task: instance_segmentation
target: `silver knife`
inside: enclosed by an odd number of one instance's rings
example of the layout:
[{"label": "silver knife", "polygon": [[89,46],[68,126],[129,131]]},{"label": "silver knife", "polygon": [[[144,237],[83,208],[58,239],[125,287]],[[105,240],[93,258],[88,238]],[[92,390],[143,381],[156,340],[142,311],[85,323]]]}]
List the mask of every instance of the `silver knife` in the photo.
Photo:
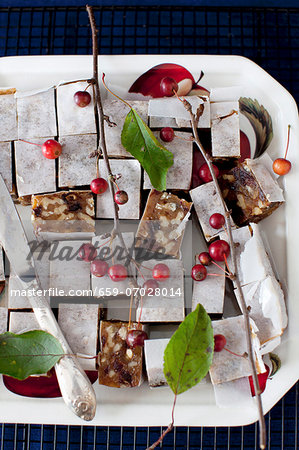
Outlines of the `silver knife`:
[{"label": "silver knife", "polygon": [[[84,420],[89,421],[94,418],[96,410],[96,398],[94,390],[87,376],[80,366],[75,357],[72,356],[72,351],[62,333],[50,307],[50,304],[46,297],[27,295],[40,327],[44,330],[50,333],[58,339],[63,349],[65,354],[55,366],[57,378],[63,399],[68,407],[78,416]],[[0,242],[3,247],[12,267],[19,278],[22,289],[27,291],[40,289],[39,282],[36,274],[34,262],[29,244],[19,216],[2,177],[0,175]]]}]

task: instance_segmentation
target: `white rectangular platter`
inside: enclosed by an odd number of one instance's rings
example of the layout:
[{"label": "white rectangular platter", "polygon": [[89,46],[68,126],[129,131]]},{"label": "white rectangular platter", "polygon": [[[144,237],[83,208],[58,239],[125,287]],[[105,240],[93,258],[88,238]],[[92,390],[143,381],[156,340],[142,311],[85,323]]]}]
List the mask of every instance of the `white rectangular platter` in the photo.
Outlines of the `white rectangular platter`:
[{"label": "white rectangular platter", "polygon": [[[299,378],[299,355],[298,351],[299,337],[299,278],[297,265],[299,250],[298,228],[299,218],[298,195],[299,187],[298,116],[296,104],[290,94],[269,75],[254,63],[245,58],[236,56],[174,55],[136,56],[104,56],[99,58],[99,70],[106,73],[106,80],[114,91],[124,97],[128,89],[139,75],[155,65],[166,62],[176,63],[185,66],[197,80],[202,69],[205,74],[203,83],[206,88],[232,86],[240,86],[241,95],[258,99],[272,116],[274,132],[274,137],[268,150],[272,158],[282,157],[285,146],[287,125],[291,124],[292,130],[289,153],[289,158],[292,162],[292,171],[283,180],[286,200],[286,204],[260,224],[265,233],[278,276],[283,285],[286,296],[289,319],[289,325],[276,352],[282,360],[281,368],[274,378],[268,381],[267,388],[262,397],[265,413],[287,392]],[[169,388],[150,390],[145,382],[140,388],[126,389],[111,389],[94,383],[98,404],[96,416],[88,425],[141,426],[157,426],[169,424],[170,420],[173,395]],[[62,80],[69,80],[89,78],[92,73],[92,56],[33,56],[31,57],[12,57],[0,59],[0,86],[29,90],[53,85]],[[212,386],[208,383],[204,383],[179,396],[175,416],[175,423],[179,426],[236,426],[249,424],[257,420],[257,412],[254,406],[244,409],[237,409],[232,404],[229,408],[221,409],[216,406]],[[84,423],[67,409],[62,399],[37,399],[20,397],[7,391],[0,380],[0,422],[9,422],[82,425]]]}]

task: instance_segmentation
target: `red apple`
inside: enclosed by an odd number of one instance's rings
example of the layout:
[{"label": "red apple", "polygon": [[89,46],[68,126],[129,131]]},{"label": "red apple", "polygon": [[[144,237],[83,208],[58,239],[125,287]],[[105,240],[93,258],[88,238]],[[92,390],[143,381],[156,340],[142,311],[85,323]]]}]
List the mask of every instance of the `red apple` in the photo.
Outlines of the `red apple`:
[{"label": "red apple", "polygon": [[141,75],[133,84],[130,88],[128,92],[140,93],[146,96],[150,96],[154,98],[163,97],[161,93],[160,86],[161,80],[166,77],[170,77],[174,79],[178,84],[178,95],[187,95],[195,84],[195,81],[191,73],[186,69],[184,67],[177,64],[169,63],[164,63],[153,67],[146,72]]},{"label": "red apple", "polygon": [[206,96],[208,95],[209,97],[210,92],[205,88],[201,86],[198,84],[201,79],[203,78],[204,74],[204,73],[202,70],[198,80],[193,84],[192,89],[189,94],[190,95]]},{"label": "red apple", "polygon": [[190,90],[189,95],[207,96],[211,93],[205,88],[201,86],[196,83],[192,86],[191,92]]},{"label": "red apple", "polygon": [[[60,389],[57,381],[56,374],[54,368],[49,372],[49,376],[42,375],[40,376],[31,376],[24,380],[19,380],[9,376],[3,374],[3,382],[7,389],[16,394],[28,397],[43,398],[50,398],[61,397]],[[97,380],[98,376],[98,371],[86,371],[86,374],[91,382],[93,383]]]},{"label": "red apple", "polygon": [[[265,364],[266,371],[260,374],[258,374],[258,378],[261,392],[265,392],[264,391],[266,387],[266,383],[269,375],[270,370],[268,366]],[[255,396],[255,390],[254,388],[252,376],[248,376],[249,380],[251,391],[252,396]]]}]

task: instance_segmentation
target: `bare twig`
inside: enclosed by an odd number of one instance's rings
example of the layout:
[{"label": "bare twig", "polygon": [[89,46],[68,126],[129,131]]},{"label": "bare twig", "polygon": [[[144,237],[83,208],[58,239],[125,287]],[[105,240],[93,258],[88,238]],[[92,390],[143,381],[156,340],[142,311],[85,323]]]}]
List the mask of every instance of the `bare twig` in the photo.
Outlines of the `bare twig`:
[{"label": "bare twig", "polygon": [[215,188],[223,208],[226,226],[230,247],[232,266],[234,281],[239,294],[241,308],[245,321],[245,327],[248,358],[250,363],[258,410],[260,431],[260,449],[266,449],[266,429],[261,398],[261,392],[258,379],[252,345],[250,322],[249,314],[241,287],[238,274],[238,267],[236,263],[236,256],[235,247],[232,235],[232,230],[230,218],[231,216],[222,195],[217,178],[214,171],[211,159],[204,149],[199,138],[197,128],[198,122],[192,111],[192,107],[188,101],[184,98],[183,103],[186,109],[190,114],[191,124],[195,142],[207,164],[210,171]]},{"label": "bare twig", "polygon": [[145,450],[152,450],[154,449],[161,444],[165,436],[173,429],[174,425],[174,412],[177,398],[177,394],[175,394],[172,409],[172,420],[171,422],[161,435],[158,440]]},{"label": "bare twig", "polygon": [[161,444],[165,436],[173,429],[174,424],[173,422],[168,425],[168,426],[163,432],[161,435],[158,440],[145,450],[152,450],[154,449]]},{"label": "bare twig", "polygon": [[80,80],[71,81],[60,83],[59,82],[59,86],[63,86],[75,83],[81,82],[85,82],[89,85],[92,84],[92,80],[88,79],[82,79]]},{"label": "bare twig", "polygon": [[[124,250],[126,255],[131,262],[132,257],[129,253],[120,230],[119,221],[119,207],[114,200],[115,189],[114,188],[114,176],[111,170],[106,144],[105,135],[104,123],[107,117],[104,113],[103,110],[98,78],[98,33],[92,6],[86,5],[92,32],[93,63],[93,77],[91,81],[95,88],[95,101],[97,106],[100,138],[99,145],[106,167],[108,175],[108,182],[113,205],[114,225],[113,229],[111,233],[112,237],[118,236],[120,243]],[[134,287],[138,287],[137,283],[133,274],[129,263],[128,268],[129,283]],[[137,292],[137,300],[138,298],[138,290]]]}]

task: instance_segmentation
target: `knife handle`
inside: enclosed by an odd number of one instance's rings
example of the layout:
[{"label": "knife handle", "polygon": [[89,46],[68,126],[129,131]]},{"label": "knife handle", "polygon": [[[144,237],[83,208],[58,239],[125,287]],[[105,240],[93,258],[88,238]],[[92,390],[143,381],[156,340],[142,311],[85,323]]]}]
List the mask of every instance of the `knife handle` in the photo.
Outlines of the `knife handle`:
[{"label": "knife handle", "polygon": [[[96,410],[96,398],[94,390],[88,378],[76,359],[72,354],[73,353],[60,328],[46,298],[42,296],[35,296],[27,295],[40,327],[54,336],[60,343],[66,355],[62,357],[55,365],[56,374],[62,396],[67,406],[78,416],[84,420],[89,421],[94,418]],[[28,283],[22,281],[23,286],[26,290],[39,289],[38,280],[33,280]]]},{"label": "knife handle", "polygon": [[63,356],[55,366],[56,374],[62,396],[66,404],[77,416],[86,421],[90,421],[94,418],[96,410],[96,399],[94,391],[90,382],[85,373],[74,358],[69,356]]}]

